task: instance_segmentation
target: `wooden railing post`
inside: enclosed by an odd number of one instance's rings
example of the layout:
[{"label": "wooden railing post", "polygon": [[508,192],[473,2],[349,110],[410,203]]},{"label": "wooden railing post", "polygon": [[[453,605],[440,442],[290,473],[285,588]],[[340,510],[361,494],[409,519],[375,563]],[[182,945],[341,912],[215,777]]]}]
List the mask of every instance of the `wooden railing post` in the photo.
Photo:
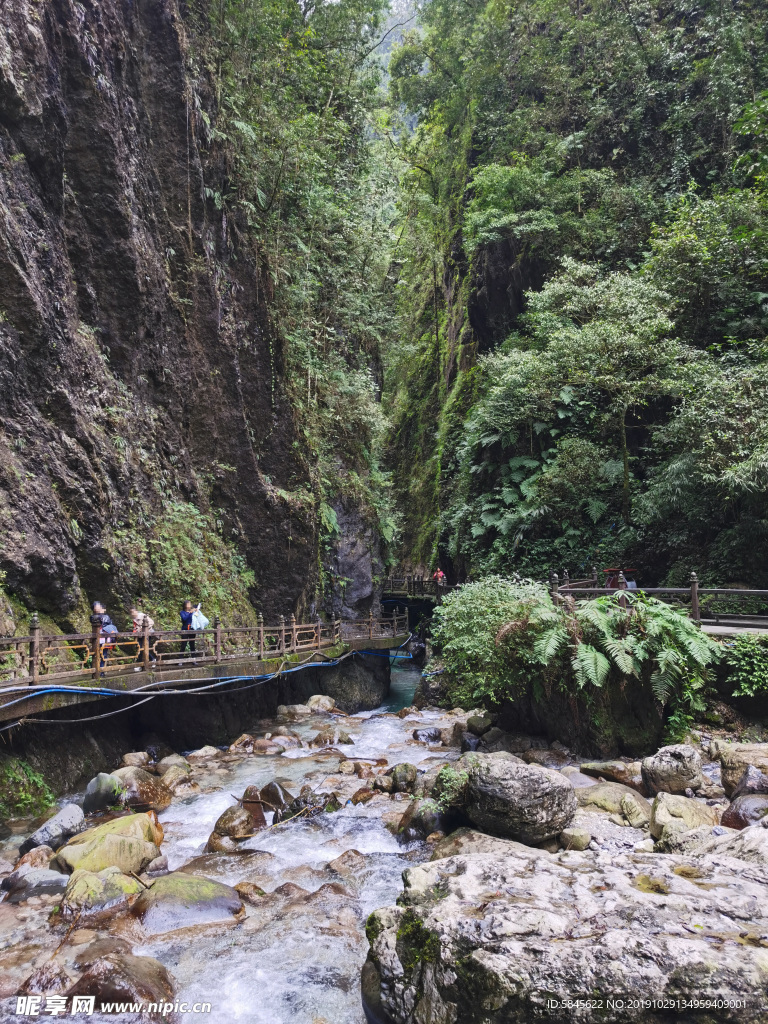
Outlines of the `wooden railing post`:
[{"label": "wooden railing post", "polygon": [[597,590],[598,584],[598,571],[596,566],[593,566],[591,571],[593,587]]},{"label": "wooden railing post", "polygon": [[101,619],[97,616],[91,616],[92,634],[93,667],[92,676],[96,679],[100,678],[101,646],[100,640],[101,630]]},{"label": "wooden railing post", "polygon": [[291,638],[291,652],[295,652],[297,648],[297,628],[295,615],[291,614],[290,618]]},{"label": "wooden railing post", "polygon": [[699,587],[698,578],[696,572],[691,572],[690,580],[691,598],[691,605],[690,618],[696,621],[700,621]]},{"label": "wooden railing post", "polygon": [[550,578],[550,587],[551,595],[553,602],[557,601],[559,589],[559,581],[558,574],[553,571]]},{"label": "wooden railing post", "polygon": [[316,645],[316,649],[319,651],[322,645],[322,622],[319,614],[316,619],[315,631]]},{"label": "wooden railing post", "polygon": [[[618,577],[618,588],[620,591],[624,591],[628,590],[626,580],[622,571],[620,571]],[[621,607],[626,609],[627,605],[627,601],[625,595],[620,595],[619,600]]]},{"label": "wooden railing post", "polygon": [[570,579],[568,570],[564,568],[563,575],[563,586],[567,588],[570,583]]},{"label": "wooden railing post", "polygon": [[141,638],[141,658],[143,671],[147,673],[150,669],[149,633],[146,617],[144,617]]},{"label": "wooden railing post", "polygon": [[30,630],[32,638],[29,647],[29,669],[30,685],[37,684],[39,680],[40,668],[40,640],[41,630],[38,613],[34,611],[30,620]]},{"label": "wooden railing post", "polygon": [[214,655],[216,664],[221,661],[221,622],[219,614],[215,614],[213,623],[214,629]]},{"label": "wooden railing post", "polygon": [[264,653],[264,625],[263,614],[259,613],[257,618],[258,624],[258,633],[259,655],[260,659],[263,659]]},{"label": "wooden railing post", "polygon": [[373,631],[373,612],[372,607],[369,611],[369,639],[372,639],[374,634]]},{"label": "wooden railing post", "polygon": [[279,618],[280,637],[279,640],[279,651],[284,654],[285,650],[285,618],[282,614]]}]

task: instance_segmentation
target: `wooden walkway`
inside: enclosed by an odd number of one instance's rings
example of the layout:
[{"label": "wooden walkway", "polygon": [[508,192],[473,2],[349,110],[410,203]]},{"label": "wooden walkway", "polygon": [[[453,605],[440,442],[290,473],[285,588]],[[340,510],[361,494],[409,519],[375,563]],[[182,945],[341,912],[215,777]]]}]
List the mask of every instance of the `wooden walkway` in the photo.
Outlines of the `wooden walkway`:
[{"label": "wooden walkway", "polygon": [[217,619],[209,629],[186,633],[179,629],[137,633],[117,633],[107,639],[96,626],[90,634],[43,635],[35,614],[30,635],[0,638],[0,687],[24,685],[82,683],[89,680],[105,680],[131,673],[152,673],[159,677],[182,668],[217,665],[250,659],[263,662],[311,652],[322,652],[337,648],[396,647],[409,636],[407,614],[348,621],[340,620],[297,623],[293,615],[287,620],[281,617],[276,625],[266,625],[259,616],[258,625],[247,627],[224,627]]}]

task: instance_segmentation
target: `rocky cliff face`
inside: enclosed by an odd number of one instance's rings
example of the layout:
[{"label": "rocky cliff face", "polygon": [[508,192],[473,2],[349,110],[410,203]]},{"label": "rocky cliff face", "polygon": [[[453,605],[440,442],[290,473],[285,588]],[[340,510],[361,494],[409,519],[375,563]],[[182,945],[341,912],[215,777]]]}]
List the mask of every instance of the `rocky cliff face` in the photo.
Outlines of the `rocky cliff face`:
[{"label": "rocky cliff face", "polygon": [[282,357],[278,335],[270,324],[268,280],[243,232],[205,194],[226,190],[226,160],[208,137],[207,116],[215,105],[190,35],[184,4],[173,0],[5,0],[0,39],[0,562],[8,587],[30,604],[64,619],[94,595],[126,600],[117,571],[133,538],[151,532],[156,516],[171,503],[189,501],[215,512],[257,576],[252,597],[265,613],[300,612],[313,588],[316,547],[314,516],[306,499],[307,473],[281,386]]}]

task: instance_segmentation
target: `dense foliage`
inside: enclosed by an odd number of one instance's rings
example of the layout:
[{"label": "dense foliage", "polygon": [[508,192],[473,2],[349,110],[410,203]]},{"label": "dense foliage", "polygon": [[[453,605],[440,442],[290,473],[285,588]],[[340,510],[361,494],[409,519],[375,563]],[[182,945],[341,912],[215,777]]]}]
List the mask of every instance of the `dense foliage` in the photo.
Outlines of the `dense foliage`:
[{"label": "dense foliage", "polygon": [[537,583],[490,577],[463,587],[447,597],[435,614],[434,639],[447,673],[451,700],[465,705],[494,704],[529,693],[548,696],[556,689],[570,696],[607,687],[648,684],[659,707],[665,709],[670,736],[683,734],[696,713],[704,710],[709,669],[720,659],[719,646],[683,613],[660,602],[631,592],[584,601],[562,600],[555,605],[546,589]]},{"label": "dense foliage", "polygon": [[723,659],[727,683],[732,689],[732,695],[739,697],[751,697],[768,693],[768,640],[765,636],[755,635],[747,635],[730,642],[726,645]]},{"label": "dense foliage", "polygon": [[391,59],[392,120],[407,170],[400,199],[399,297],[404,336],[390,353],[388,388],[395,428],[390,450],[407,516],[404,557],[417,564],[440,563],[456,575],[517,572],[540,577],[553,567],[581,576],[592,564],[633,563],[645,582],[679,581],[695,568],[704,582],[768,584],[766,336],[768,332],[768,200],[764,146],[768,133],[768,44],[764,4],[707,1],[555,3],[550,0],[427,0],[420,9],[420,29],[407,33]]}]

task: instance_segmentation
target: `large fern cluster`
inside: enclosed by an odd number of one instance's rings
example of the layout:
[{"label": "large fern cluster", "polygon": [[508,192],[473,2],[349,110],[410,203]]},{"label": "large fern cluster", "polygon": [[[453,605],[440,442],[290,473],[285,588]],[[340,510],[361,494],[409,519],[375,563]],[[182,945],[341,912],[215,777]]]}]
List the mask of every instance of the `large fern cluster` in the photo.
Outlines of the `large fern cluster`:
[{"label": "large fern cluster", "polygon": [[633,679],[650,681],[656,699],[663,708],[675,698],[688,702],[691,711],[705,709],[701,695],[706,682],[707,670],[719,657],[719,646],[682,612],[653,598],[629,592],[576,602],[565,599],[556,608],[551,602],[538,604],[530,614],[529,625],[537,634],[533,644],[533,658],[546,670],[570,668],[577,689],[587,686],[602,687],[612,675],[622,686]]}]

